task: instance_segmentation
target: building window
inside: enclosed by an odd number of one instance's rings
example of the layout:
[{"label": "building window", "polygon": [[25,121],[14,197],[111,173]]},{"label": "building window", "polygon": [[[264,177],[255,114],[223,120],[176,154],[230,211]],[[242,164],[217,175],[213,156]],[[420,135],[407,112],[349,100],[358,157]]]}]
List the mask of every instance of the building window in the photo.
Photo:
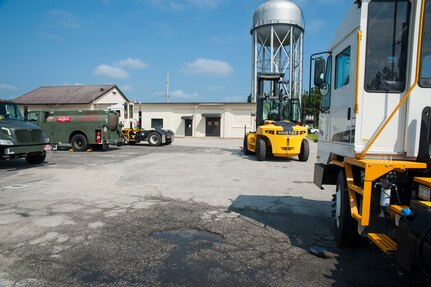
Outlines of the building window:
[{"label": "building window", "polygon": [[365,75],[365,90],[373,92],[378,92],[399,93],[405,91],[407,64],[408,40],[410,6],[411,4],[407,1],[398,0],[400,1],[374,1],[369,3],[369,21],[367,31],[367,45]]},{"label": "building window", "polygon": [[151,122],[151,128],[163,128],[163,119],[152,119]]},{"label": "building window", "polygon": [[349,84],[350,78],[350,58],[351,50],[350,46],[344,50],[339,54],[336,57],[336,61],[335,82],[335,89],[336,89],[340,88]]},{"label": "building window", "polygon": [[134,109],[133,105],[129,105],[129,113],[128,114],[130,119],[132,119],[134,115],[134,111],[133,107]]}]

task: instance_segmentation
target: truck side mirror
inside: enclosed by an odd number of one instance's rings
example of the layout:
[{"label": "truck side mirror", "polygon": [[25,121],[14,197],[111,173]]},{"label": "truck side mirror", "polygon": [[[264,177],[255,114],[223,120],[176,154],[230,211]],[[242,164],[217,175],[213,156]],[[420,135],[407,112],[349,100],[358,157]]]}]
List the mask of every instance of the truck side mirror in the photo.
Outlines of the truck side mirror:
[{"label": "truck side mirror", "polygon": [[29,113],[28,107],[26,104],[24,107],[24,120],[27,121],[28,121],[28,117]]},{"label": "truck side mirror", "polygon": [[314,85],[317,87],[322,88],[322,87],[324,83],[325,75],[325,71],[326,61],[322,58],[317,58],[316,60],[315,58],[314,73]]}]

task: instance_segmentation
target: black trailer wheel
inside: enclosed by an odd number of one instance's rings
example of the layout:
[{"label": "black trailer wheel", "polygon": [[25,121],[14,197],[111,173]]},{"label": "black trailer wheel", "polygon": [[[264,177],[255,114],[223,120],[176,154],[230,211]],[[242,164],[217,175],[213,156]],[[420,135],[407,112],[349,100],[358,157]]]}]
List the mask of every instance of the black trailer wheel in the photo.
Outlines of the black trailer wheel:
[{"label": "black trailer wheel", "polygon": [[148,143],[149,141],[150,146],[157,146],[161,145],[161,138],[160,134],[156,133],[158,132],[153,132],[149,135],[148,139]]},{"label": "black trailer wheel", "polygon": [[41,153],[32,154],[28,154],[26,157],[26,161],[30,164],[40,164],[44,161],[46,157],[46,153],[45,152],[41,152]]},{"label": "black trailer wheel", "polygon": [[71,142],[72,148],[76,151],[84,151],[86,150],[88,146],[88,142],[86,137],[82,134],[77,134],[72,137]]},{"label": "black trailer wheel", "polygon": [[265,161],[266,159],[267,148],[265,140],[261,138],[259,138],[257,142],[256,149],[256,156],[258,161]]},{"label": "black trailer wheel", "polygon": [[340,170],[337,180],[336,187],[336,192],[334,197],[335,205],[334,203],[335,211],[335,237],[337,246],[354,246],[358,244],[360,237],[357,230],[358,223],[355,219],[351,217],[349,198],[346,179],[345,172],[344,170]]},{"label": "black trailer wheel", "polygon": [[243,147],[243,151],[245,155],[251,155],[252,153],[248,148],[248,138],[246,134],[244,137]]},{"label": "black trailer wheel", "polygon": [[299,161],[304,162],[306,162],[308,160],[310,151],[309,144],[308,140],[307,139],[303,139],[302,142],[300,152],[299,156],[298,154]]}]

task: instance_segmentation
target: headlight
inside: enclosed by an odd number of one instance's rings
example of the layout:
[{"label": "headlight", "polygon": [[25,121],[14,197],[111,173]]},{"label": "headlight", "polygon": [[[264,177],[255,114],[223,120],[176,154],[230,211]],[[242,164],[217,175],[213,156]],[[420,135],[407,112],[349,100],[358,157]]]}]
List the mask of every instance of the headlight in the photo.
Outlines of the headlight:
[{"label": "headlight", "polygon": [[4,127],[0,128],[5,131],[10,137],[11,135],[10,129]]},{"label": "headlight", "polygon": [[8,140],[1,140],[0,138],[0,145],[13,145],[12,141]]}]

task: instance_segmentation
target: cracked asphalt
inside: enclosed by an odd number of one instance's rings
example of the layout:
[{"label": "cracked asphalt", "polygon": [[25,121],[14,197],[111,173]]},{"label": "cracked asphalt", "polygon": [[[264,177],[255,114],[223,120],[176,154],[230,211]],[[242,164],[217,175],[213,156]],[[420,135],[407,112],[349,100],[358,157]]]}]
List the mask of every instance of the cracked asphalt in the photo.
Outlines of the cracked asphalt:
[{"label": "cracked asphalt", "polygon": [[[320,190],[312,184],[316,144],[312,142],[310,160],[305,163],[292,159],[271,159],[265,162],[257,162],[253,156],[244,156],[240,149],[243,140],[178,138],[172,145],[154,148],[146,145],[125,146],[104,152],[75,153],[62,150],[49,154],[44,165],[31,167],[24,160],[0,161],[0,286],[349,286],[426,286],[428,282],[418,274],[404,271],[391,255],[383,255],[377,248],[366,241],[357,249],[336,249],[333,238],[331,213],[333,188]],[[312,253],[309,249],[325,251]]]}]

